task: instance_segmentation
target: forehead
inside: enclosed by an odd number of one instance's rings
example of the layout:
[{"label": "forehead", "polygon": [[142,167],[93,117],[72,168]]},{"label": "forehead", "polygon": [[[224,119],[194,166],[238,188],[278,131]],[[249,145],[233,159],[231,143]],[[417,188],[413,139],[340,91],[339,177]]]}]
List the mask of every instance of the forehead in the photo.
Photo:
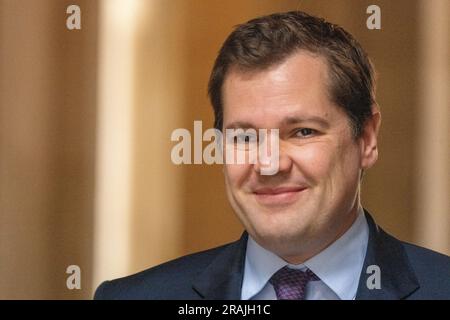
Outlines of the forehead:
[{"label": "forehead", "polygon": [[225,80],[223,88],[224,128],[230,123],[237,121],[253,123],[258,127],[265,125],[276,126],[276,121],[281,121],[288,117],[323,117],[329,119],[341,113],[336,106],[332,103],[328,93],[328,67],[324,58],[307,52],[298,52],[280,63],[262,71],[245,72],[236,68],[230,70]]}]

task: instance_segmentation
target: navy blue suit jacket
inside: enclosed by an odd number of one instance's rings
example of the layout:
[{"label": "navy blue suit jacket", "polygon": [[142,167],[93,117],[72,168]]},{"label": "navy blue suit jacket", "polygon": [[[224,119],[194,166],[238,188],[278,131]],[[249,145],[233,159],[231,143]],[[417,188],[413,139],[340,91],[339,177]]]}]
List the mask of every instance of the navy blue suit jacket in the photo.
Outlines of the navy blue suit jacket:
[{"label": "navy blue suit jacket", "polygon": [[[244,268],[247,234],[245,232],[238,241],[216,248],[182,257],[130,276],[102,283],[96,291],[94,299],[224,299],[240,299]],[[450,299],[450,257],[410,244],[402,242],[389,235],[376,225],[370,215],[366,212],[369,229],[369,241],[363,269],[361,273],[356,299]],[[366,273],[369,265],[376,265],[380,268],[381,282],[381,289],[369,289],[366,282],[373,273]]]}]

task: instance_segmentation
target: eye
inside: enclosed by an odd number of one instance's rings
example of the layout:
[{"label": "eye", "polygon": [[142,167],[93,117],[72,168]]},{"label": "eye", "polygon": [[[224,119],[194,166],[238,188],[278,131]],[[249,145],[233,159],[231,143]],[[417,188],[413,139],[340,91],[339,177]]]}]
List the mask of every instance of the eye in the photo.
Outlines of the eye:
[{"label": "eye", "polygon": [[297,137],[303,138],[308,137],[309,137],[316,134],[317,132],[316,130],[309,128],[301,128],[295,131],[296,138]]},{"label": "eye", "polygon": [[254,136],[246,134],[241,134],[243,135],[238,135],[234,136],[233,142],[236,144],[248,144],[253,143],[257,141],[257,138]]}]

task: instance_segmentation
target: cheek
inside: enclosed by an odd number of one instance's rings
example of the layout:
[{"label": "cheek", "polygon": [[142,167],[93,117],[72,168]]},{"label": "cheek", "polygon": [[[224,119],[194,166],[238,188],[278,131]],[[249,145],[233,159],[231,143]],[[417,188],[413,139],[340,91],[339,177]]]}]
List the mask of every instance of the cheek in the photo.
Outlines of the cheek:
[{"label": "cheek", "polygon": [[329,145],[325,143],[317,143],[303,146],[299,148],[292,153],[292,158],[295,164],[299,169],[302,175],[304,175],[307,180],[311,182],[316,182],[325,176],[329,173],[334,162],[334,155]]},{"label": "cheek", "polygon": [[244,183],[249,173],[250,167],[251,166],[247,165],[243,164],[243,165],[230,164],[228,165],[224,165],[224,172],[225,178],[229,187],[234,188],[240,188]]},{"label": "cheek", "polygon": [[323,142],[303,146],[294,152],[292,153],[293,159],[300,171],[309,181],[318,183],[322,180],[339,180],[344,179],[355,172],[359,162],[358,158],[357,147],[350,144],[340,143]]},{"label": "cheek", "polygon": [[360,167],[360,162],[361,160],[360,155],[360,151],[359,146],[352,141],[350,142],[344,142],[339,149],[337,153],[337,157],[338,157],[336,161],[339,165],[339,169],[346,175],[350,178],[350,176],[358,174]]}]

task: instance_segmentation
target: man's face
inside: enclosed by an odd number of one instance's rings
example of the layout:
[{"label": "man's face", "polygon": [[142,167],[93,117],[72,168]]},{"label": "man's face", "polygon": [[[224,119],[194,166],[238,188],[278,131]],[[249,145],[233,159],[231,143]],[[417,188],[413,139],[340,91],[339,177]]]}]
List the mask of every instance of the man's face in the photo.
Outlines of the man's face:
[{"label": "man's face", "polygon": [[233,68],[226,77],[223,88],[224,122],[223,129],[232,128],[279,129],[279,171],[274,175],[260,175],[261,164],[224,164],[224,174],[229,201],[248,232],[259,244],[283,257],[290,262],[299,263],[322,250],[344,232],[354,222],[359,202],[359,185],[361,169],[368,165],[364,160],[364,139],[355,139],[352,135],[347,115],[330,100],[326,86],[328,69],[324,59],[301,51],[293,55],[282,63],[263,71],[248,73]]}]

